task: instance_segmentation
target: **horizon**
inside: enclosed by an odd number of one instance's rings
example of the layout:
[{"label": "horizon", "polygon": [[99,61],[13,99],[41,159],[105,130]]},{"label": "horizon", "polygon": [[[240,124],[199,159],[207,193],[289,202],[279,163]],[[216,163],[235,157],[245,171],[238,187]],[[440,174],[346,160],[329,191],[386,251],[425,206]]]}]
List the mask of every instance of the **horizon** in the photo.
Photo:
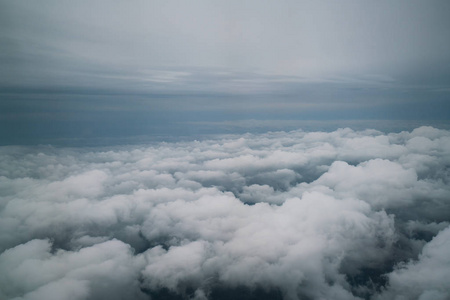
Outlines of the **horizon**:
[{"label": "horizon", "polygon": [[228,2],[138,1],[133,6],[120,2],[65,2],[47,0],[40,2],[2,1],[0,24],[0,99],[0,138],[3,144],[39,143],[49,138],[68,139],[84,139],[149,135],[175,137],[209,131],[198,125],[210,122],[213,132],[223,133],[235,126],[215,126],[217,122],[225,123],[272,120],[282,122],[290,121],[377,120],[399,121],[416,120],[421,125],[450,121],[450,71],[446,66],[450,65],[448,30],[450,6],[447,1],[396,1],[361,2],[352,0],[341,2],[286,1],[279,3],[268,1]]}]

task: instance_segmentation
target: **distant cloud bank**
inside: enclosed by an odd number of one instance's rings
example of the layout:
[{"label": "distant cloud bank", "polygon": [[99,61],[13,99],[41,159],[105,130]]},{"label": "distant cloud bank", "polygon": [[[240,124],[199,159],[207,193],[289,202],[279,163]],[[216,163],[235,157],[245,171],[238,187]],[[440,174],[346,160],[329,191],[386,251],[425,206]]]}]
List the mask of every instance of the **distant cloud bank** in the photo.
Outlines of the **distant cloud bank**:
[{"label": "distant cloud bank", "polygon": [[112,148],[64,148],[7,146],[0,148],[0,299],[7,299],[197,299],[222,299],[219,292],[234,291],[240,299],[270,298],[301,299],[448,299],[450,295],[450,165],[450,131],[421,126],[413,131],[387,134],[375,130],[355,131],[347,128],[329,132],[308,132],[300,131],[222,136],[206,140],[156,144],[151,146],[123,146]]}]

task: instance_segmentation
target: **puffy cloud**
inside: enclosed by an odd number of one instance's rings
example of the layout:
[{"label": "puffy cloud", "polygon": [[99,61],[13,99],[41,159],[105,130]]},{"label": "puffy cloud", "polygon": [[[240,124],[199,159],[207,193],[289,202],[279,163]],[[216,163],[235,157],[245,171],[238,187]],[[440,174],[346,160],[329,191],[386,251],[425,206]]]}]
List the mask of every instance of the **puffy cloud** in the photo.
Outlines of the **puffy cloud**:
[{"label": "puffy cloud", "polygon": [[450,246],[450,226],[443,230],[428,243],[424,247],[417,261],[411,261],[407,263],[401,264],[392,272],[388,274],[389,281],[389,285],[379,299],[419,299],[423,300],[432,299],[448,299],[450,296],[450,288],[448,285],[448,279],[450,275],[450,253],[448,250]]},{"label": "puffy cloud", "polygon": [[1,290],[5,299],[88,299],[122,299],[127,298],[146,299],[137,287],[138,267],[144,261],[133,256],[130,246],[119,241],[113,240],[98,244],[75,251],[58,250],[52,254],[51,243],[47,240],[34,240],[7,250],[0,255]]},{"label": "puffy cloud", "polygon": [[[356,166],[352,166],[345,162],[341,161],[337,161],[332,164],[327,172],[314,182],[312,185],[326,186],[332,189],[334,193],[344,196],[355,197],[359,199],[363,199],[367,202],[379,208],[387,208],[391,206],[402,206],[406,204],[405,202],[414,200],[410,192],[417,183],[417,177],[416,172],[412,169],[405,170],[400,164],[386,160],[377,159],[364,162]],[[379,192],[383,189],[383,193]]]},{"label": "puffy cloud", "polygon": [[[383,212],[372,212],[369,205],[360,200],[339,200],[313,191],[302,198],[290,198],[280,206],[273,206],[263,203],[246,206],[230,195],[214,199],[208,197],[192,202],[177,201],[169,205],[164,205],[150,217],[144,227],[150,230],[143,232],[146,237],[153,239],[163,236],[173,237],[168,243],[174,245],[166,251],[160,248],[149,251],[149,264],[144,272],[150,287],[165,286],[183,293],[186,285],[204,289],[203,283],[212,277],[224,284],[235,286],[243,285],[253,288],[260,286],[267,286],[280,289],[288,298],[301,293],[316,298],[322,293],[332,296],[336,285],[346,285],[343,275],[339,273],[339,267],[345,267],[347,273],[356,273],[361,265],[374,265],[383,261],[395,239],[392,219]],[[347,299],[352,295],[342,287],[342,296],[336,298]],[[163,231],[154,232],[156,228]]]},{"label": "puffy cloud", "polygon": [[[445,252],[450,216],[450,146],[450,132],[423,126],[413,131],[387,134],[373,130],[355,131],[347,128],[331,132],[273,132],[264,134],[214,137],[206,140],[156,144],[145,146],[122,146],[110,149],[100,148],[0,147],[0,194],[0,299],[104,299],[178,297],[198,299],[216,299],[219,291],[247,291],[268,296],[278,292],[285,299],[339,299],[366,298],[393,299],[397,297],[428,299],[449,297],[443,281],[449,273],[448,258]],[[431,269],[440,271],[429,275]]]}]

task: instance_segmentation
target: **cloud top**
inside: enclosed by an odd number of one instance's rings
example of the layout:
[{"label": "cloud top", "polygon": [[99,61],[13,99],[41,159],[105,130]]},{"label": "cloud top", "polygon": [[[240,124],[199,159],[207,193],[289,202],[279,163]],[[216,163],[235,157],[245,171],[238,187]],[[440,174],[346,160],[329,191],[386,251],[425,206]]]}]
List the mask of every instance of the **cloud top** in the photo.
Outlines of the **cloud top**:
[{"label": "cloud top", "polygon": [[1,147],[0,197],[0,299],[157,299],[162,297],[192,299],[218,299],[218,291],[232,291],[243,298],[260,293],[261,298],[277,295],[284,299],[393,299],[401,296],[407,299],[447,299],[450,293],[445,283],[450,269],[446,243],[449,231],[450,209],[449,196],[450,132],[430,127],[421,127],[412,131],[386,134],[373,130],[355,131],[348,128],[330,132],[309,132],[299,131],[223,136],[207,140],[156,144],[149,146],[122,146],[107,150],[101,148]]}]

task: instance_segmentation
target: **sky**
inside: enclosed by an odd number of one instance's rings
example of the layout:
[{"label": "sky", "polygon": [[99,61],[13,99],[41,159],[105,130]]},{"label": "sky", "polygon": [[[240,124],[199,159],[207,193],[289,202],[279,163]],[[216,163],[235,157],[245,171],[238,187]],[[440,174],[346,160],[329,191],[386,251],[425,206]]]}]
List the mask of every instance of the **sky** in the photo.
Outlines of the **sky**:
[{"label": "sky", "polygon": [[448,36],[450,5],[448,1],[244,1],[135,1],[131,4],[125,1],[0,1],[0,133],[2,144],[65,143],[71,140],[148,136],[177,136],[207,133],[249,131],[262,127],[266,130],[274,128],[300,129],[311,121],[399,120],[446,127],[450,118],[450,40]]}]

